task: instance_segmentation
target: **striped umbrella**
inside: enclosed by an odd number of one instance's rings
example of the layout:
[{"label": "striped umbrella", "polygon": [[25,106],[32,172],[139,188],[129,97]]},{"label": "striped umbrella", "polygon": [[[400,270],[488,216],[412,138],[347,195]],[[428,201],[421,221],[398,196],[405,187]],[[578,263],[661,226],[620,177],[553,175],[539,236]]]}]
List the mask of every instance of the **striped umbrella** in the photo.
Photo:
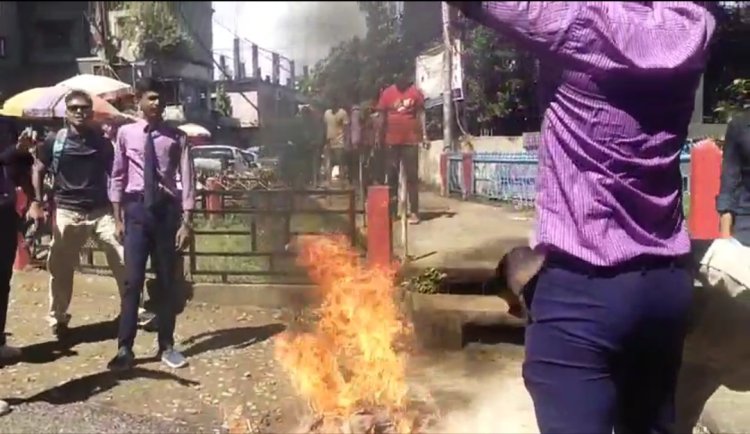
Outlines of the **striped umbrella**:
[{"label": "striped umbrella", "polygon": [[61,86],[70,89],[79,89],[107,100],[114,100],[120,97],[132,94],[134,89],[128,84],[109,77],[89,74],[79,74],[60,82],[55,86]]}]

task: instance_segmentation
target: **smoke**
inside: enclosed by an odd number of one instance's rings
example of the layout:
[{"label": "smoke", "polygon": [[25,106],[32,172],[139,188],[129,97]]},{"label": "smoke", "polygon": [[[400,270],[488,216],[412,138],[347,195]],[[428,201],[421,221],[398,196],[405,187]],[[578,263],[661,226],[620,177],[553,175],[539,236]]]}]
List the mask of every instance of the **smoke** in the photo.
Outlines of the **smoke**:
[{"label": "smoke", "polygon": [[438,426],[431,430],[434,434],[443,433],[518,434],[535,434],[539,432],[536,424],[532,401],[526,390],[521,378],[509,378],[484,378],[476,389],[476,393],[468,407],[444,414]]},{"label": "smoke", "polygon": [[313,2],[295,2],[279,20],[277,37],[279,40],[278,47],[284,47],[284,54],[296,60],[299,65],[305,65],[314,66],[317,61],[326,57],[332,47],[355,36],[364,36],[366,32],[365,18],[355,1],[334,2],[326,1],[317,1]]}]

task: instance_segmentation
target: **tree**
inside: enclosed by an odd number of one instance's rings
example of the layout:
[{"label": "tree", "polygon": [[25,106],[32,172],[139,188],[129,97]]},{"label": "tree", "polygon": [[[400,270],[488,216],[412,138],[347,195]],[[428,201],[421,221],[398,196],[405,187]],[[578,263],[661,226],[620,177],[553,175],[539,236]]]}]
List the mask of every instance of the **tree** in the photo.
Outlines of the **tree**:
[{"label": "tree", "polygon": [[534,106],[533,78],[535,74],[534,59],[524,52],[517,50],[497,33],[483,26],[464,21],[466,33],[462,39],[464,43],[464,57],[463,55],[466,118],[470,120],[470,130],[491,131],[508,127],[502,122],[512,118],[515,125],[510,126],[512,130],[525,129],[531,110]]},{"label": "tree", "polygon": [[136,56],[144,58],[152,58],[162,54],[170,53],[187,47],[192,43],[192,39],[185,29],[181,18],[178,12],[178,2],[150,2],[126,1],[117,3],[116,8],[129,11],[128,17],[123,20],[121,29],[124,40],[136,42]]}]

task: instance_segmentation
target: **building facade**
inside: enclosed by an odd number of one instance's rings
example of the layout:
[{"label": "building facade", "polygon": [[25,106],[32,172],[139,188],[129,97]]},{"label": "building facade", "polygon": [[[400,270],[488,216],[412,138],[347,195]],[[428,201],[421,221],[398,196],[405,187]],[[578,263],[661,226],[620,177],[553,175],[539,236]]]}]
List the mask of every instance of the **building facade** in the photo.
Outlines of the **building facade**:
[{"label": "building facade", "polygon": [[91,56],[91,48],[89,27],[86,16],[89,2],[64,1],[55,3],[49,2],[27,2],[1,1],[0,6],[0,99],[4,100],[16,93],[32,87],[47,86],[65,79],[78,73],[77,58]]},{"label": "building facade", "polygon": [[[173,120],[205,123],[210,121],[210,94],[212,83],[212,9],[210,1],[170,2],[175,8],[176,15],[193,41],[190,45],[167,56],[156,56],[150,59],[122,58],[123,48],[128,42],[118,38],[117,20],[122,11],[105,11],[106,27],[97,15],[97,6],[110,2],[85,2],[75,1],[47,2],[29,1],[25,2],[1,1],[0,6],[0,101],[28,88],[49,86],[79,73],[111,75],[120,80],[131,84],[144,75],[156,77],[168,83],[168,114]],[[111,54],[111,67],[101,52],[102,32],[113,48]]]}]

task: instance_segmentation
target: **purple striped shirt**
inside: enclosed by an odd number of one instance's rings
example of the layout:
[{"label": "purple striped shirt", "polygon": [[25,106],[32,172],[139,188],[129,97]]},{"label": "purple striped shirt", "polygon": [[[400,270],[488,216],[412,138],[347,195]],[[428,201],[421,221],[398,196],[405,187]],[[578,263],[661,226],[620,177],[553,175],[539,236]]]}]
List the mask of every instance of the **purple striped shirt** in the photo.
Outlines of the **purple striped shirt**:
[{"label": "purple striped shirt", "polygon": [[594,265],[613,265],[641,255],[677,256],[689,252],[690,244],[682,210],[679,158],[694,104],[694,96],[704,67],[715,26],[714,16],[700,4],[692,2],[471,2],[474,6],[458,5],[467,16],[497,30],[540,56],[544,114],[539,162],[535,237],[539,249],[564,251]]},{"label": "purple striped shirt", "polygon": [[[160,176],[160,188],[170,195],[181,201],[183,210],[193,210],[195,201],[194,174],[193,165],[188,150],[185,135],[178,129],[163,124],[152,133],[159,168],[158,172]],[[143,171],[145,146],[147,137],[146,127],[147,123],[143,120],[139,120],[134,123],[120,127],[114,144],[115,150],[110,186],[109,196],[111,201],[117,203],[121,201],[123,193],[142,193],[144,185]],[[182,191],[180,192],[176,184],[176,174],[179,169],[181,177]]]}]

